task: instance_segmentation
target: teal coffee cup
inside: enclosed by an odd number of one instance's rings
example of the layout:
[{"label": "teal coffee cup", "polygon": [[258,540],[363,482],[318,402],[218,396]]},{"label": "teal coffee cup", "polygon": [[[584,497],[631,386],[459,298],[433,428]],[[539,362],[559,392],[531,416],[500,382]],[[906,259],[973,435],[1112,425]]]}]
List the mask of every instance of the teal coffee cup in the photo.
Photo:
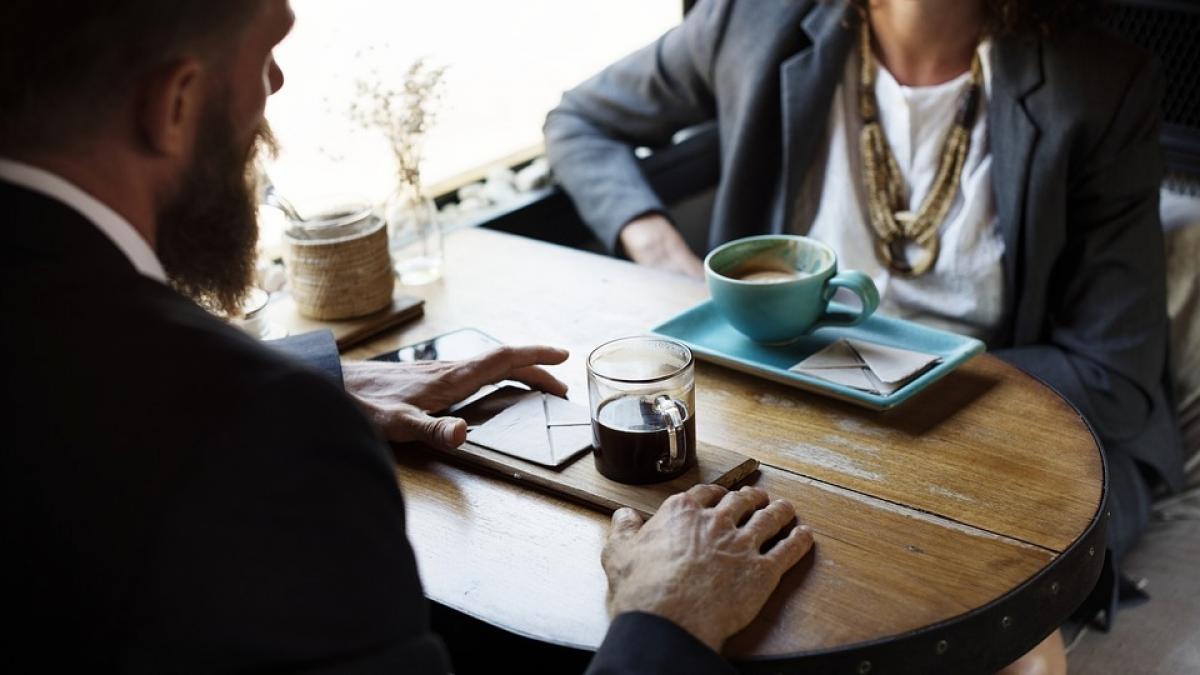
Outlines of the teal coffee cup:
[{"label": "teal coffee cup", "polygon": [[[837,256],[829,246],[810,238],[793,235],[763,235],[735,240],[713,250],[704,260],[705,274],[714,305],[721,316],[740,332],[757,342],[768,344],[788,343],[822,326],[854,326],[875,312],[879,302],[879,293],[870,277],[857,270],[837,271]],[[830,305],[830,300],[838,288],[847,288],[861,300],[861,308],[856,310]]]}]

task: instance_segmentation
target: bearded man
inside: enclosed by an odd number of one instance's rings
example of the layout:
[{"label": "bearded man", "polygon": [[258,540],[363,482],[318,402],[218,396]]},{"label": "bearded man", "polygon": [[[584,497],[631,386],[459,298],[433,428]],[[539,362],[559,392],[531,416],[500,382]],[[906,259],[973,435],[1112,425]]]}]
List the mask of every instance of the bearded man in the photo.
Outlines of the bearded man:
[{"label": "bearded man", "polygon": [[[265,348],[200,307],[235,311],[251,278],[256,229],[247,169],[263,124],[264,101],[284,83],[271,52],[294,22],[286,0],[115,0],[102,3],[8,0],[0,5],[0,203],[5,235],[0,297],[4,314],[6,441],[0,466],[5,560],[2,595],[10,621],[2,662],[7,672],[446,672],[447,656],[429,621],[404,523],[404,508],[384,439],[454,447],[466,438],[463,420],[430,415],[489,383],[511,378],[560,395],[566,387],[539,366],[563,362],[567,353],[548,347],[505,348],[471,361],[411,369],[380,364],[340,364],[328,333],[300,337],[288,346],[308,364]],[[605,558],[614,623],[592,666],[593,672],[727,673],[717,650],[758,612],[783,573],[809,550],[812,535],[793,523],[794,509],[757,491],[700,486],[670,499],[646,526],[629,510],[617,511]]]}]

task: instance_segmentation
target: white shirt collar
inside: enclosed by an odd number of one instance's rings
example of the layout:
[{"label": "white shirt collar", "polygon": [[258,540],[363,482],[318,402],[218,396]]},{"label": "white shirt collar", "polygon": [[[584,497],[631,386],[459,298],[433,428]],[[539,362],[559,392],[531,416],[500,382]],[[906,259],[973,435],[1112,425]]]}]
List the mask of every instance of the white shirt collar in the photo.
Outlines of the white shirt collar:
[{"label": "white shirt collar", "polygon": [[165,284],[167,280],[166,274],[160,262],[149,245],[129,222],[115,211],[70,182],[46,170],[27,164],[0,157],[0,179],[42,194],[58,201],[77,211],[90,221],[116,245],[142,275]]}]

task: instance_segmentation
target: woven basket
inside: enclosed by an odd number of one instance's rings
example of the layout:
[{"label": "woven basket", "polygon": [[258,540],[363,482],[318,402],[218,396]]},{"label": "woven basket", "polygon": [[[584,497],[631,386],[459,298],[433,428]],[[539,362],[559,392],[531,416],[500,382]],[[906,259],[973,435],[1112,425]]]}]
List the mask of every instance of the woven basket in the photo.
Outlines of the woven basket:
[{"label": "woven basket", "polygon": [[300,313],[313,319],[324,320],[350,319],[373,313],[391,305],[394,285],[394,274],[390,257],[385,223],[380,218],[377,223],[363,232],[333,239],[301,239],[285,234],[285,261],[290,289]]}]

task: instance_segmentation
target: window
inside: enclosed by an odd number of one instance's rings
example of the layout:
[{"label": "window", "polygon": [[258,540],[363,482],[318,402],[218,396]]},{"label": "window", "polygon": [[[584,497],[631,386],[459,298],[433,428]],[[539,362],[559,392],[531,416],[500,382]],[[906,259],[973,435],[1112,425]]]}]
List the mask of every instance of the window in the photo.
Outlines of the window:
[{"label": "window", "polygon": [[294,30],[275,51],[285,75],[285,87],[268,101],[267,115],[281,144],[281,154],[267,169],[280,192],[304,211],[308,202],[334,196],[356,195],[372,201],[383,200],[395,185],[394,166],[384,137],[357,127],[348,114],[357,78],[375,71],[381,78],[398,78],[416,57],[447,68],[437,120],[424,145],[423,180],[426,186],[447,188],[470,180],[464,175],[490,164],[528,159],[540,152],[541,128],[546,112],[558,103],[561,93],[618,58],[646,44],[680,21],[682,10],[679,0],[525,0],[501,2],[485,0],[292,0],[297,19]]}]

